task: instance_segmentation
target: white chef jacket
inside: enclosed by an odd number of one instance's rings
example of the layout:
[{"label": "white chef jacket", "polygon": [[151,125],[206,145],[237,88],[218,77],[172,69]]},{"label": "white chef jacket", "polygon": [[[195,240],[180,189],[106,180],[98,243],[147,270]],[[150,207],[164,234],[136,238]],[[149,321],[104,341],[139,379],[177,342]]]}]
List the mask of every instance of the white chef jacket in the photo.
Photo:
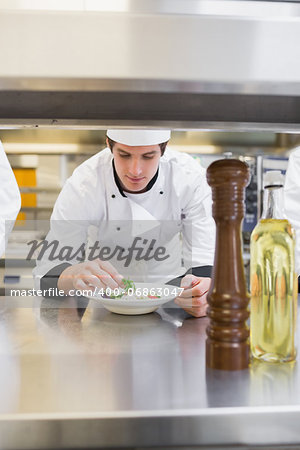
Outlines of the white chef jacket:
[{"label": "white chef jacket", "polygon": [[285,213],[287,218],[292,225],[296,233],[296,250],[295,254],[296,258],[296,271],[300,276],[300,147],[293,151],[290,155],[289,159],[288,166],[286,173],[284,189],[284,201]]},{"label": "white chef jacket", "polygon": [[0,181],[1,185],[0,192],[0,257],[3,256],[9,235],[12,229],[21,205],[20,192],[15,177],[8,160],[1,142],[0,140]]},{"label": "white chef jacket", "polygon": [[[103,245],[116,246],[128,248],[128,239],[131,243],[134,236],[140,236],[140,242],[150,242],[153,237],[158,244],[165,247],[170,258],[160,263],[154,260],[148,261],[132,261],[128,269],[114,258],[109,261],[122,275],[137,281],[166,281],[181,275],[191,267],[213,265],[215,241],[215,224],[211,214],[211,190],[207,183],[205,171],[191,156],[167,148],[160,160],[157,179],[151,189],[141,194],[131,194],[121,191],[116,184],[112,162],[113,156],[110,149],[106,148],[80,165],[66,182],[55,204],[51,219],[51,229],[46,239],[49,244],[58,238],[60,246],[70,247],[78,249],[83,243],[97,240]],[[51,269],[64,261],[56,259],[52,261],[45,259],[46,252],[41,260],[37,262],[37,267],[34,272],[39,279]],[[67,261],[73,265],[79,261]]]}]

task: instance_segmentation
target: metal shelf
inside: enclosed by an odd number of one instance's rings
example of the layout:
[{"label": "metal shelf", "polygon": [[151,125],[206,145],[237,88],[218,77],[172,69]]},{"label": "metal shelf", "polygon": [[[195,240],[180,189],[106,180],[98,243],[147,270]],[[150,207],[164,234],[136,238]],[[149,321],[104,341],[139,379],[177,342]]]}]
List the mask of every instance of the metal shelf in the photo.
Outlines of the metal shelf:
[{"label": "metal shelf", "polygon": [[21,193],[58,193],[62,190],[60,188],[46,187],[21,187],[19,188]]},{"label": "metal shelf", "polygon": [[53,207],[42,207],[39,206],[35,207],[21,207],[21,211],[26,212],[30,212],[34,211],[32,212],[43,211],[52,211],[53,209]]}]

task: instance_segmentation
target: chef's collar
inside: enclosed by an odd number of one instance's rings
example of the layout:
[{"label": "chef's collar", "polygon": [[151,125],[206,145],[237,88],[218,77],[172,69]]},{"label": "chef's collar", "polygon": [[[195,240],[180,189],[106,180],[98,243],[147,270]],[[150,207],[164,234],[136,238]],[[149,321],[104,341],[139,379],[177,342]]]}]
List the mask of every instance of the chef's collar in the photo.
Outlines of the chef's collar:
[{"label": "chef's collar", "polygon": [[[114,160],[112,160],[112,164],[113,168],[114,179],[120,193],[123,197],[127,197],[124,192],[122,188],[121,183],[117,174],[115,167]],[[145,192],[149,191],[152,188],[156,181],[158,177],[158,174],[159,170],[158,168],[156,173],[147,185],[146,188]]]}]

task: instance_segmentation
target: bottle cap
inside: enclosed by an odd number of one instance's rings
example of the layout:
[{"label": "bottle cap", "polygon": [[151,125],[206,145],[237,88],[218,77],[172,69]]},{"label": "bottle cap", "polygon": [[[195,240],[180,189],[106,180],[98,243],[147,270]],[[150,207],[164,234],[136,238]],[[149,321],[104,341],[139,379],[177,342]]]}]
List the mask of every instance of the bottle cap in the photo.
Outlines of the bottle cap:
[{"label": "bottle cap", "polygon": [[268,171],[263,175],[264,187],[273,186],[283,186],[284,184],[284,176],[281,172],[280,170],[270,170],[272,171]]}]

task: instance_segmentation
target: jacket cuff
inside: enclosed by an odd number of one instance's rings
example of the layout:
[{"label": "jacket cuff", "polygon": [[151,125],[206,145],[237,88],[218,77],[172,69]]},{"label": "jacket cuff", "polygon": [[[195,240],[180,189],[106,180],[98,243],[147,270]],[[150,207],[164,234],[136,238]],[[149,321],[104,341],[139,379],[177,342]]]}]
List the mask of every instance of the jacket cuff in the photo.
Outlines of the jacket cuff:
[{"label": "jacket cuff", "polygon": [[61,298],[61,296],[57,295],[58,290],[57,286],[58,282],[58,280],[62,272],[67,268],[71,266],[71,264],[67,263],[63,263],[59,265],[54,267],[43,276],[40,281],[40,289],[41,289],[43,293],[43,297],[48,298]]},{"label": "jacket cuff", "polygon": [[175,278],[166,283],[169,284],[180,287],[181,281],[183,277],[189,274],[192,274],[198,277],[211,277],[213,266],[199,266],[191,268],[183,275]]}]

